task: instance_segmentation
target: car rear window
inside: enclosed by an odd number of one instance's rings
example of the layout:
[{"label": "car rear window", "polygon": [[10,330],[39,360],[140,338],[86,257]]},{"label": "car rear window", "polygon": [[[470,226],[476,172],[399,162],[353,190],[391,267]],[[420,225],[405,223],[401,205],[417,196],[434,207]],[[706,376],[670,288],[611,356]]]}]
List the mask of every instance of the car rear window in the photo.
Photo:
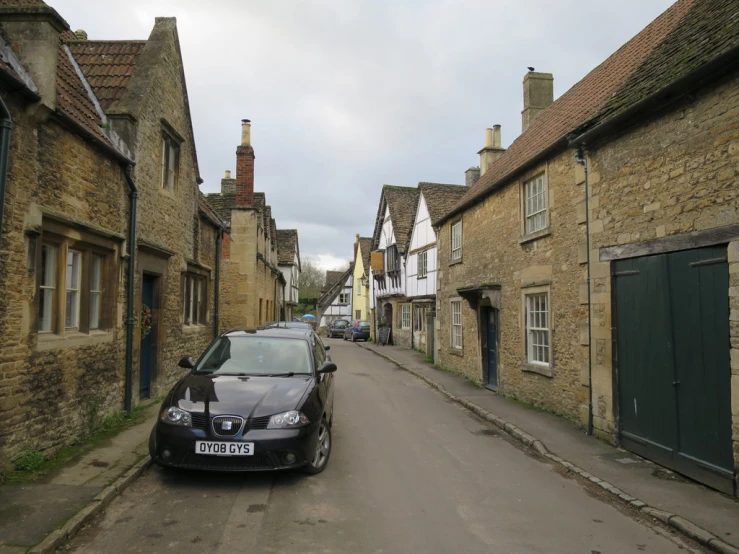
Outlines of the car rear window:
[{"label": "car rear window", "polygon": [[366,320],[364,320],[358,322],[358,327],[361,329],[369,329],[370,327],[370,321]]},{"label": "car rear window", "polygon": [[311,374],[311,363],[308,343],[304,340],[279,337],[257,336],[221,337],[214,342],[204,355],[194,371],[198,373],[219,374],[254,375],[283,375],[292,372],[296,374]]}]

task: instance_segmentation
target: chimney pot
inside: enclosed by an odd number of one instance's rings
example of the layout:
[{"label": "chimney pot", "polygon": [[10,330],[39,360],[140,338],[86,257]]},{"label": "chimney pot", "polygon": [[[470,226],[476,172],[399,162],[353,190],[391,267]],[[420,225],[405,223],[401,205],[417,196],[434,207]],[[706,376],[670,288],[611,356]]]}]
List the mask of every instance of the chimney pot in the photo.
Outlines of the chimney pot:
[{"label": "chimney pot", "polygon": [[227,179],[231,179],[231,171],[229,170],[225,170],[225,173],[224,178]]},{"label": "chimney pot", "polygon": [[247,119],[242,119],[242,130],[241,145],[246,146],[250,145],[250,132],[251,122]]},{"label": "chimney pot", "polygon": [[493,129],[491,128],[487,128],[485,132],[485,147],[492,147],[493,145]]},{"label": "chimney pot", "polygon": [[493,126],[493,131],[492,146],[495,148],[501,148],[501,125],[497,124]]},{"label": "chimney pot", "polygon": [[485,145],[478,153],[480,156],[480,173],[478,178],[486,173],[490,167],[505,151],[501,145],[501,126],[498,123],[491,128],[486,128]]},{"label": "chimney pot", "polygon": [[88,40],[88,36],[87,32],[81,29],[77,29],[74,33],[77,39],[81,41],[86,41]]}]

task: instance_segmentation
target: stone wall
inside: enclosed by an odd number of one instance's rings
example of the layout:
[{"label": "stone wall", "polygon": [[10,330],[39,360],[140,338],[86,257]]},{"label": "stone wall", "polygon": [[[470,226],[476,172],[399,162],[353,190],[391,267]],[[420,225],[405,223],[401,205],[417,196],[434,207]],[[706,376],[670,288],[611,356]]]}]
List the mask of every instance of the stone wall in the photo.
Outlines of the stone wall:
[{"label": "stone wall", "polygon": [[[697,93],[693,100],[688,100],[664,113],[642,122],[606,144],[590,148],[590,201],[593,310],[593,338],[600,352],[594,364],[593,390],[596,409],[595,426],[606,432],[613,432],[612,338],[610,262],[598,262],[600,248],[641,242],[647,240],[680,235],[739,223],[739,79],[733,78],[712,89]],[[733,433],[735,462],[739,469],[739,291],[739,253],[734,242],[729,245],[730,283],[728,294],[731,309],[732,411],[734,420]]]},{"label": "stone wall", "polygon": [[[484,383],[481,349],[480,299],[463,300],[456,289],[485,285],[491,290],[500,287],[497,303],[499,308],[498,335],[498,389],[501,393],[544,408],[584,424],[587,417],[587,348],[581,339],[581,326],[587,322],[587,310],[580,300],[580,286],[584,281],[584,260],[579,254],[579,244],[584,242],[584,230],[577,224],[577,205],[584,197],[583,187],[579,183],[577,166],[572,151],[564,151],[533,168],[464,213],[462,217],[462,261],[450,264],[450,227],[456,220],[447,221],[439,230],[439,278],[437,303],[439,363],[442,367],[457,372],[478,383]],[[547,369],[535,368],[526,363],[523,294],[535,290],[549,291],[550,305],[551,366]],[[534,240],[523,240],[522,190],[523,182],[543,172],[547,176],[550,230]],[[462,352],[451,350],[451,300],[462,301]]]},{"label": "stone wall", "polygon": [[[0,465],[7,465],[25,449],[53,451],[67,445],[87,430],[90,424],[123,406],[123,369],[125,330],[122,316],[125,312],[125,262],[121,262],[128,219],[127,185],[120,165],[53,120],[37,120],[5,89],[1,93],[8,106],[13,120],[10,149],[4,226],[0,248],[0,413]],[[107,321],[104,329],[88,333],[65,331],[57,329],[58,333],[38,334],[38,301],[36,275],[41,243],[45,238],[52,213],[57,227],[64,228],[70,237],[90,236],[98,238],[112,248],[107,258],[106,299],[102,313]]]}]

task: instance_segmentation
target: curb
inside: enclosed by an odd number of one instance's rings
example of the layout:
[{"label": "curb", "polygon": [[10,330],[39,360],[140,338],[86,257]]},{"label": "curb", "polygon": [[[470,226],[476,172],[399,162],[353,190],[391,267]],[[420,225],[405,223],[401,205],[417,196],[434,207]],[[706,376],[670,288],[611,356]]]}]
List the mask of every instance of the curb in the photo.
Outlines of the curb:
[{"label": "curb", "polygon": [[119,494],[124,490],[152,463],[148,455],[135,464],[119,478],[100,492],[87,506],[82,509],[62,526],[51,533],[39,544],[27,551],[27,554],[50,554],[68,541],[85,525],[97,515]]},{"label": "curb", "polygon": [[478,416],[499,428],[518,441],[535,450],[541,455],[564,467],[569,472],[574,473],[587,480],[599,486],[618,500],[669,526],[682,534],[720,554],[739,554],[739,549],[727,543],[710,532],[687,520],[677,515],[650,507],[646,503],[589,473],[583,469],[551,453],[542,441],[500,417],[465,399],[457,397],[447,391],[444,386],[436,382],[417,371],[410,368],[386,354],[380,352],[375,349],[359,343],[354,343],[358,346],[388,360],[400,368],[410,373],[441,393],[450,400],[462,406]]}]

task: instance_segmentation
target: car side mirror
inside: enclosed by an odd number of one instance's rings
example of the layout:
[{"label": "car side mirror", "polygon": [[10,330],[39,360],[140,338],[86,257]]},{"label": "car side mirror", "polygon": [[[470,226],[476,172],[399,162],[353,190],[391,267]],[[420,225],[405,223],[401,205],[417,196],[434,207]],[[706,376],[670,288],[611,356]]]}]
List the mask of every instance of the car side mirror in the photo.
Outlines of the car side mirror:
[{"label": "car side mirror", "polygon": [[335,363],[331,362],[325,362],[318,371],[317,373],[319,374],[332,373],[337,371],[337,367]]},{"label": "car side mirror", "polygon": [[184,356],[186,357],[181,358],[178,364],[180,368],[181,367],[184,368],[191,369],[195,367],[195,363],[192,357],[188,356]]},{"label": "car side mirror", "polygon": [[330,350],[331,346],[330,348],[330,345],[324,345],[324,350],[326,351]]}]

